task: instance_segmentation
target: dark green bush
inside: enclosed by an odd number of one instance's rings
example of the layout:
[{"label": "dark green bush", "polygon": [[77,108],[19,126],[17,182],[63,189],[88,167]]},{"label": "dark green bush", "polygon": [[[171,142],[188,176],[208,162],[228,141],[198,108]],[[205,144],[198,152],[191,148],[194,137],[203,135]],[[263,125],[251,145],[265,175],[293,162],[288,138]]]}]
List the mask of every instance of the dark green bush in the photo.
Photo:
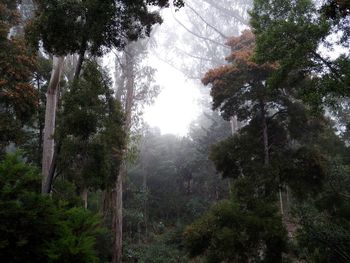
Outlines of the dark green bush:
[{"label": "dark green bush", "polygon": [[85,262],[97,262],[96,252],[94,248],[96,236],[102,231],[99,225],[99,218],[80,207],[68,207],[62,202],[52,200],[49,196],[42,196],[39,191],[40,189],[40,174],[36,168],[29,165],[24,162],[18,154],[11,154],[6,156],[0,163],[0,262]]}]

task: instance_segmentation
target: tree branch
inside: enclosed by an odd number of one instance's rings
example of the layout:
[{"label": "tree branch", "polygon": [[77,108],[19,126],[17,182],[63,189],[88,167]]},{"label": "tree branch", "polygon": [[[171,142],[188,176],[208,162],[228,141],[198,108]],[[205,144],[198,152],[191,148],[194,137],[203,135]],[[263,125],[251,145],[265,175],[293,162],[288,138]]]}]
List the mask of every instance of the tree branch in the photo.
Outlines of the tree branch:
[{"label": "tree branch", "polygon": [[183,27],[186,31],[195,36],[198,38],[202,39],[203,40],[208,41],[217,45],[224,47],[228,49],[229,47],[219,42],[214,40],[200,35],[196,33],[190,29],[185,26],[182,22],[177,19],[173,13],[172,11],[172,13],[173,17],[175,21]]},{"label": "tree branch", "polygon": [[241,23],[245,25],[250,26],[248,21],[241,16],[237,11],[230,10],[221,6],[216,3],[217,0],[212,1],[210,0],[205,0],[203,1],[225,14],[232,17]]},{"label": "tree branch", "polygon": [[217,29],[217,28],[207,22],[196,10],[187,3],[186,2],[186,6],[202,20],[207,26],[211,28],[216,32],[222,37],[225,39],[228,39],[228,36],[227,36],[223,33]]}]

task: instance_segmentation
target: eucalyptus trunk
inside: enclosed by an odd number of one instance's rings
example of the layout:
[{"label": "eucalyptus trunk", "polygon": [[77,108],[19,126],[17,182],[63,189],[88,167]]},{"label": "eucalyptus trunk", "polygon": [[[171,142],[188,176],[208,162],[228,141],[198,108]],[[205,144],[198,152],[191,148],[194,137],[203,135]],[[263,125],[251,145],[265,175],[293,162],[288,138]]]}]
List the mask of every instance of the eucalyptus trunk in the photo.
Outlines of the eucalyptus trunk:
[{"label": "eucalyptus trunk", "polygon": [[[118,174],[115,187],[115,193],[113,197],[115,201],[115,205],[113,207],[113,227],[114,233],[112,253],[112,263],[122,263],[122,252],[123,230],[123,216],[122,212],[123,206],[123,180],[127,173],[126,161],[125,160]],[[125,114],[125,119],[124,130],[127,135],[130,133],[132,113],[132,109],[134,97],[134,76],[133,61],[132,54],[127,49],[125,53],[126,65],[125,71],[126,83],[126,91],[125,106],[124,110]],[[127,150],[125,150],[123,154],[127,154]],[[125,147],[127,148],[127,144]]]},{"label": "eucalyptus trunk", "polygon": [[45,120],[43,136],[42,169],[42,193],[45,194],[49,193],[51,186],[52,178],[50,178],[50,171],[54,154],[55,140],[54,141],[55,125],[56,114],[59,92],[59,84],[61,73],[63,68],[64,56],[59,57],[55,56],[53,58],[53,67],[49,84],[48,89],[46,95]]}]

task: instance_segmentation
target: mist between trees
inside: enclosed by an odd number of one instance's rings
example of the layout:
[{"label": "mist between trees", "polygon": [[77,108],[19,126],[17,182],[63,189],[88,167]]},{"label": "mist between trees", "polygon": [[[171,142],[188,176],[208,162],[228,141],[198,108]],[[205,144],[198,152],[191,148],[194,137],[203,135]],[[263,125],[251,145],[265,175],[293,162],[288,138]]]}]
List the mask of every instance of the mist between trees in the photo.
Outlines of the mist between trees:
[{"label": "mist between trees", "polygon": [[[350,165],[349,161],[350,1],[272,0],[185,0],[1,0],[0,5],[0,262],[110,262],[114,263],[237,262],[350,262]],[[200,89],[200,113],[189,126],[187,135],[163,134],[158,127],[151,127],[144,119],[144,113],[166,86],[176,87],[173,72],[180,72],[187,80],[179,83]],[[175,111],[180,111],[184,97],[192,96],[190,92],[183,92],[176,99]],[[166,64],[171,70],[167,73],[156,68]]]}]

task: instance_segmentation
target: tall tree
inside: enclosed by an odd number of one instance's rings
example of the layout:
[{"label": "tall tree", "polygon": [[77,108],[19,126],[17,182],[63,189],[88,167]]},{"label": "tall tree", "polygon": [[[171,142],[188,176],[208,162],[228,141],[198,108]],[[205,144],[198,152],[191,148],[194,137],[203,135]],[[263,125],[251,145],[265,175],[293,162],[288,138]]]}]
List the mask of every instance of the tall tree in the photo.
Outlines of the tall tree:
[{"label": "tall tree", "polygon": [[[299,86],[302,99],[316,109],[324,108],[337,119],[337,127],[343,134],[347,132],[347,108],[349,80],[349,6],[348,1],[324,1],[318,2],[305,0],[293,1],[261,1],[257,0],[251,13],[252,17],[252,25],[257,38],[257,45],[255,60],[260,63],[275,60],[278,64],[278,69],[270,76],[269,81],[272,88],[283,85],[289,90]],[[333,163],[329,177],[326,177],[322,194],[309,202],[303,205],[298,214],[301,228],[300,243],[301,251],[307,251],[306,260],[312,260],[316,262],[328,262],[332,261],[345,262],[349,260],[348,249],[349,240],[339,233],[348,233],[348,225],[344,222],[340,223],[345,208],[343,204],[345,196],[340,194],[345,190],[334,193],[334,180],[337,181],[338,176],[342,177],[345,188],[348,180],[340,175],[342,169],[346,169],[347,163],[343,158],[342,150],[338,149],[335,142],[332,147],[327,147],[328,143],[322,142],[323,150],[337,149],[339,150],[330,154]],[[331,211],[331,219],[321,215],[327,211]],[[340,139],[331,134],[329,135],[333,142]],[[331,194],[332,198],[328,199],[329,187],[333,189]],[[303,85],[305,79],[310,78],[308,85]],[[337,208],[333,211],[328,205]],[[333,173],[336,166],[337,172]],[[332,159],[336,156],[336,160]]]},{"label": "tall tree", "polygon": [[20,35],[13,35],[14,27],[18,25],[21,20],[17,11],[17,1],[4,1],[0,3],[0,96],[0,113],[1,117],[0,126],[1,131],[0,142],[0,152],[3,152],[6,146],[12,142],[18,145],[23,143],[24,125],[29,124],[32,116],[35,112],[37,99],[37,94],[31,82],[36,66],[35,56],[31,53]]},{"label": "tall tree", "polygon": [[[320,186],[326,172],[326,162],[319,150],[314,145],[315,141],[306,139],[306,134],[315,138],[319,138],[327,123],[321,115],[312,116],[307,107],[301,103],[297,87],[291,88],[287,85],[272,87],[268,79],[278,68],[278,64],[270,63],[258,64],[252,60],[255,45],[254,36],[250,31],[244,31],[241,36],[232,38],[229,43],[233,52],[227,59],[231,64],[209,71],[203,79],[203,84],[211,84],[211,94],[213,98],[213,109],[219,108],[224,118],[228,118],[234,114],[246,125],[236,135],[219,143],[213,148],[211,156],[218,170],[222,172],[223,176],[234,178],[234,194],[241,204],[254,211],[264,204],[256,203],[257,199],[268,204],[274,203],[279,198],[280,213],[288,230],[291,234],[293,230],[289,223],[288,204],[282,194],[290,186],[296,191],[296,180],[303,183],[309,187],[308,191],[312,192],[310,182],[313,181],[314,186]],[[299,163],[299,167],[284,163],[285,159]],[[310,83],[308,78],[298,80],[306,86]],[[300,174],[298,178],[290,176],[293,172]],[[309,162],[311,166],[303,165]]]},{"label": "tall tree", "polygon": [[[307,90],[304,90],[304,98],[311,104],[320,107],[323,101],[330,102],[334,102],[334,97],[344,96],[348,96],[348,92],[349,81],[348,77],[349,69],[349,52],[341,51],[340,46],[345,48],[348,44],[348,20],[348,13],[337,10],[344,7],[335,5],[333,1],[326,1],[324,7],[322,4],[316,5],[315,1],[305,0],[293,1],[255,1],[253,9],[251,13],[252,17],[251,23],[257,38],[257,44],[255,60],[260,63],[275,61],[279,64],[278,70],[270,77],[270,83],[277,85],[283,85],[289,80],[293,79],[294,83],[298,84],[298,79],[302,79],[306,76],[312,76],[312,81]],[[340,50],[339,54],[334,54],[333,58],[327,54],[332,54],[332,49]],[[339,32],[339,38],[330,37],[336,32]]]},{"label": "tall tree", "polygon": [[[132,135],[137,129],[141,113],[144,106],[152,102],[154,98],[159,92],[159,87],[153,84],[154,80],[154,69],[150,67],[142,65],[143,59],[146,59],[149,39],[147,39],[134,42],[130,42],[120,56],[117,55],[116,60],[117,71],[116,72],[120,77],[117,88],[117,97],[124,109],[125,115],[124,131],[128,138],[128,143],[132,139]],[[124,181],[127,173],[127,165],[126,160],[130,146],[127,142],[124,154],[124,158],[125,160],[121,170],[119,172],[116,184],[117,191],[114,192],[115,197],[113,199],[115,210],[113,222],[115,230],[115,241],[113,257],[114,262],[120,262],[122,255],[122,228],[123,216],[122,212],[123,204],[123,179]]]},{"label": "tall tree", "polygon": [[[28,38],[35,42],[42,40],[44,48],[50,53],[55,55],[53,61],[53,69],[47,95],[47,101],[44,138],[43,147],[43,187],[48,180],[50,168],[52,165],[54,142],[54,127],[59,79],[63,65],[64,55],[71,53],[79,53],[79,58],[75,72],[75,78],[79,77],[86,50],[93,55],[102,55],[104,50],[115,48],[122,49],[128,41],[137,39],[149,35],[153,24],[161,22],[161,19],[158,13],[149,11],[147,5],[164,7],[168,5],[168,1],[148,1],[140,0],[136,2],[108,0],[102,3],[96,0],[86,1],[53,1],[41,0],[37,2],[37,11],[35,19],[31,22],[28,28]],[[183,3],[177,0],[173,2],[180,7]]]}]

